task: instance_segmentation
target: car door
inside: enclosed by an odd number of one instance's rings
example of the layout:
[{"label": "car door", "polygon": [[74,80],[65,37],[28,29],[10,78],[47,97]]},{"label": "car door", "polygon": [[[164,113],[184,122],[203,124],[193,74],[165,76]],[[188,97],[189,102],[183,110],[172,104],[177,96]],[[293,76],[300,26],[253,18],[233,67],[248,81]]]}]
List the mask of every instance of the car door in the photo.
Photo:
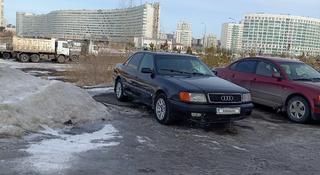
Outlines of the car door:
[{"label": "car door", "polygon": [[251,88],[252,98],[254,102],[265,105],[273,107],[278,107],[282,106],[283,100],[283,94],[285,93],[284,89],[285,84],[283,80],[281,80],[281,76],[280,69],[274,64],[270,62],[266,61],[259,61],[256,68],[256,72],[253,82],[252,80]]},{"label": "car door", "polygon": [[148,68],[154,71],[154,55],[150,53],[146,53],[143,57],[138,70],[139,70],[138,77],[138,86],[140,93],[140,97],[143,102],[150,105],[152,102],[153,94],[155,93],[156,85],[155,81],[154,80],[154,73],[142,73],[142,69],[144,68]]},{"label": "car door", "polygon": [[255,72],[257,61],[253,59],[247,59],[245,60],[244,60],[237,62],[230,66],[230,72],[228,76],[230,78],[226,79],[236,84],[249,90],[251,90],[251,81],[253,80]]},{"label": "car door", "polygon": [[138,69],[141,61],[144,54],[142,53],[136,53],[131,57],[125,65],[123,69],[122,75],[122,79],[124,88],[127,93],[130,93],[130,95],[139,96],[138,83]]}]

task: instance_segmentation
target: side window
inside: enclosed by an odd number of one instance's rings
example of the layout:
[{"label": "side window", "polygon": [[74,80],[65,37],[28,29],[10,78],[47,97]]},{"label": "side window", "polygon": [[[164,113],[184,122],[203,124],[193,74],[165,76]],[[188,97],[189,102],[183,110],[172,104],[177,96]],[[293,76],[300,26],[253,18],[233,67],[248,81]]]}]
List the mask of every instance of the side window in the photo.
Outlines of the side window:
[{"label": "side window", "polygon": [[236,65],[237,67],[238,62],[235,63],[230,66],[231,71],[232,70],[236,70]]},{"label": "side window", "polygon": [[289,65],[281,65],[281,66],[289,77],[290,75],[291,77],[292,73]]},{"label": "side window", "polygon": [[231,66],[231,69],[237,71],[247,73],[254,73],[255,71],[256,61],[252,60],[247,60],[249,61],[243,61],[239,62],[234,65]]},{"label": "side window", "polygon": [[153,55],[151,54],[145,54],[141,62],[139,69],[141,71],[142,68],[150,68],[152,71],[154,68],[154,62]]},{"label": "side window", "polygon": [[129,62],[128,63],[128,67],[132,68],[133,69],[138,69],[140,63],[143,55],[142,53],[138,53],[134,55],[133,55]]},{"label": "side window", "polygon": [[62,46],[64,48],[69,48],[67,43],[63,43]]},{"label": "side window", "polygon": [[272,64],[261,61],[261,62],[258,63],[256,71],[256,74],[259,75],[270,77],[272,77],[272,74],[275,73],[280,75],[280,73],[278,69]]}]

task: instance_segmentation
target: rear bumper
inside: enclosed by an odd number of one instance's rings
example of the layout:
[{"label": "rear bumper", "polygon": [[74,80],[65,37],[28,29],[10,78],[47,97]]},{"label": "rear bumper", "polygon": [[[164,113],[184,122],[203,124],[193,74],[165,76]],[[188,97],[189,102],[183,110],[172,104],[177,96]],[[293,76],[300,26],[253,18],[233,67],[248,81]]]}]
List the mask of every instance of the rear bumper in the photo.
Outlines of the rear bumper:
[{"label": "rear bumper", "polygon": [[[173,100],[169,100],[170,106],[170,108],[174,114],[196,121],[210,123],[224,123],[243,119],[250,115],[251,115],[254,106],[252,103],[240,104],[236,105],[232,104],[233,105],[227,104],[229,105],[211,104],[191,104],[180,102]],[[217,108],[235,108],[239,106],[241,110],[240,114],[232,115],[217,115]],[[193,117],[192,118],[191,113],[202,113],[201,117]]]}]

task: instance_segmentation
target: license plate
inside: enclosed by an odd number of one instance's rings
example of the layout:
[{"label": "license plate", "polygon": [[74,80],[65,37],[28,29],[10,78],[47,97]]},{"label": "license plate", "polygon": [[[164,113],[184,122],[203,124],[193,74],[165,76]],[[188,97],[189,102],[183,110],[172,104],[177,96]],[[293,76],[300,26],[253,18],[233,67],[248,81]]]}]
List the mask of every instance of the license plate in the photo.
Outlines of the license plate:
[{"label": "license plate", "polygon": [[239,114],[241,113],[241,109],[239,107],[237,108],[218,108],[216,109],[217,115],[230,115]]}]

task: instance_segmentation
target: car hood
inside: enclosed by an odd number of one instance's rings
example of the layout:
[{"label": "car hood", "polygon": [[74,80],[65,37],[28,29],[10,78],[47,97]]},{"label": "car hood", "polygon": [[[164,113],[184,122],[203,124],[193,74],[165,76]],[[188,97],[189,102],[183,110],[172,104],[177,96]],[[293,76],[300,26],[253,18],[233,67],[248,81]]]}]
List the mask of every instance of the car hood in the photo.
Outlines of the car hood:
[{"label": "car hood", "polygon": [[218,77],[210,76],[209,77],[205,76],[184,77],[180,76],[182,77],[169,77],[168,80],[178,85],[187,90],[195,91],[201,91],[205,93],[248,93],[249,91],[237,85],[225,80]]}]

